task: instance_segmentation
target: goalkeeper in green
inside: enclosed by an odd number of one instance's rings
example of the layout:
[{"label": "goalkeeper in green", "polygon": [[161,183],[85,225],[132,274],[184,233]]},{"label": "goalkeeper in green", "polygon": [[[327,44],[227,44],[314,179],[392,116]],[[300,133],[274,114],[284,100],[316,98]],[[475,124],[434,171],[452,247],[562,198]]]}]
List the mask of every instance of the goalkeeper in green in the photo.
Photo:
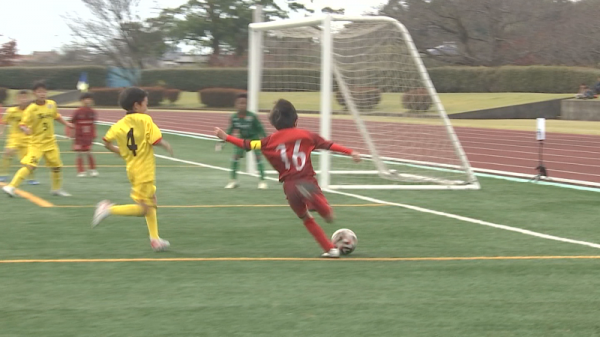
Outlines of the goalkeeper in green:
[{"label": "goalkeeper in green", "polygon": [[[249,140],[258,140],[267,136],[261,123],[256,114],[247,110],[247,94],[241,94],[236,97],[235,104],[237,112],[230,117],[230,124],[227,130],[227,134],[231,134],[237,130],[239,134],[239,138]],[[225,188],[230,189],[238,187],[237,174],[240,159],[245,158],[245,150],[238,147],[234,147],[234,153],[231,164],[231,181],[227,184]],[[264,168],[261,151],[256,149],[254,152],[256,157],[257,165],[260,175],[260,181],[258,185],[258,189],[267,189],[268,186],[265,180]],[[219,142],[216,146],[216,150],[220,151],[224,142]]]}]

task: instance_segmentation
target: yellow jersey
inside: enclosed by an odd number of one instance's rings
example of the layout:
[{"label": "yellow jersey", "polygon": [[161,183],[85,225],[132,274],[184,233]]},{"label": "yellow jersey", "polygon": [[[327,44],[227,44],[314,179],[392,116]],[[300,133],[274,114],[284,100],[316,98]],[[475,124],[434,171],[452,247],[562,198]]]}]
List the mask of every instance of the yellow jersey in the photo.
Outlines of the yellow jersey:
[{"label": "yellow jersey", "polygon": [[149,115],[141,113],[129,113],[111,127],[103,138],[107,142],[117,142],[121,156],[125,161],[129,180],[133,185],[137,184],[155,181],[155,161],[153,145],[157,144],[162,139],[162,135],[160,131]]},{"label": "yellow jersey", "polygon": [[23,117],[20,124],[28,127],[31,131],[30,138],[30,146],[41,148],[55,147],[56,145],[54,129],[54,120],[60,118],[57,107],[55,102],[47,99],[43,105],[39,105],[34,102],[23,112]]},{"label": "yellow jersey", "polygon": [[9,126],[10,131],[8,135],[8,138],[15,142],[28,142],[29,138],[20,128],[20,123],[22,119],[24,111],[17,107],[12,107],[7,109],[2,119],[3,123]]}]

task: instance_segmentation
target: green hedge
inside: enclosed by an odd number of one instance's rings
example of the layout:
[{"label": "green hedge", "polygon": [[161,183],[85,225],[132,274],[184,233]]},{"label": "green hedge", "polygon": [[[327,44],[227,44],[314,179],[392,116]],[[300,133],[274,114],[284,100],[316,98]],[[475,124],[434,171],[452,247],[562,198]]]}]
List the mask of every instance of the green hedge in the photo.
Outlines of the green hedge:
[{"label": "green hedge", "polygon": [[3,103],[7,99],[8,95],[8,90],[9,89],[0,87],[0,104]]},{"label": "green hedge", "polygon": [[[442,67],[429,69],[430,76],[438,92],[527,92],[550,93],[564,93],[577,92],[580,83],[592,85],[600,74],[600,70],[587,68],[548,66],[508,66],[496,68],[476,67]],[[186,91],[196,91],[207,88],[220,87],[247,89],[247,69],[229,68],[193,68],[186,69],[147,70],[143,72],[142,85],[153,85],[163,80],[169,87],[176,88]],[[263,75],[262,87],[264,91],[314,91],[319,90],[319,70],[281,69],[267,69]],[[389,76],[389,74],[369,71],[363,75],[364,83],[376,83]],[[396,82],[390,81],[387,86],[379,86],[383,92],[396,91],[401,91],[393,86]],[[347,83],[351,86],[362,86],[363,83]],[[280,85],[285,82],[285,86]]]},{"label": "green hedge", "polygon": [[415,112],[419,112],[428,111],[432,104],[432,100],[430,96],[425,88],[415,88],[403,94],[401,100],[404,108],[410,111]]},{"label": "green hedge", "polygon": [[585,83],[592,86],[600,75],[600,69],[551,66],[507,66],[496,68],[474,67],[445,67],[429,69],[430,76],[438,92],[523,92],[546,93],[577,93],[580,83]]},{"label": "green hedge", "polygon": [[107,71],[105,67],[87,67],[76,66],[72,67],[0,67],[0,86],[15,89],[28,89],[32,87],[33,83],[39,80],[44,80],[47,85],[49,90],[76,90],[76,86],[82,72],[87,72],[90,86],[97,87],[103,87],[106,85]]},{"label": "green hedge", "polygon": [[100,106],[119,106],[119,96],[122,89],[120,88],[93,88],[89,90],[92,94],[94,98],[95,105]]},{"label": "green hedge", "polygon": [[[368,111],[373,109],[380,103],[381,99],[381,92],[378,88],[358,87],[350,87],[349,90],[355,104],[361,111]],[[340,91],[336,91],[335,97],[339,105],[344,106],[344,109],[347,110],[346,103],[344,96]]]},{"label": "green hedge", "polygon": [[142,86],[152,86],[164,81],[168,88],[176,88],[185,91],[192,91],[196,92],[202,89],[214,87],[223,87],[241,89],[246,89],[247,83],[247,70],[234,68],[183,68],[179,69],[168,69],[146,70],[142,73]]},{"label": "green hedge", "polygon": [[[599,69],[551,66],[507,66],[496,68],[474,67],[441,67],[428,69],[438,92],[518,92],[563,93],[577,92],[580,83],[592,85],[600,74]],[[172,69],[144,70],[142,74],[142,86],[155,86],[161,82],[171,88],[195,92],[207,88],[222,87],[240,89],[247,89],[248,70],[244,68],[180,68]],[[99,67],[31,67],[0,67],[0,87],[17,88],[29,88],[35,80],[45,79],[50,89],[74,89],[81,72],[88,72],[91,87],[105,87],[106,69]],[[266,69],[263,75],[262,88],[266,91],[318,91],[320,80],[319,70],[289,69]],[[371,86],[386,78],[390,74],[364,70],[362,83],[348,83],[349,86]],[[379,85],[381,92],[403,91],[392,86],[396,81],[389,81],[387,86]]]},{"label": "green hedge", "polygon": [[[149,70],[144,71],[142,77],[142,85],[155,85],[158,83],[164,83],[171,88],[176,88],[185,91],[197,91],[208,88],[217,88],[247,89],[248,75],[248,70],[244,68],[183,68],[181,69],[171,69]],[[318,91],[320,86],[320,75],[318,70],[288,69],[266,69],[263,75],[262,88],[266,91]],[[280,86],[284,82],[287,86]]]},{"label": "green hedge", "polygon": [[[120,106],[119,100],[120,94],[123,88],[93,88],[89,90],[93,94],[94,100],[96,105],[101,106]],[[160,87],[142,87],[148,94],[148,106],[151,107],[159,106],[163,100],[164,96],[164,88]]]},{"label": "green hedge", "polygon": [[167,100],[169,100],[170,103],[174,103],[179,100],[181,92],[181,90],[177,89],[165,89],[164,91],[164,95]]},{"label": "green hedge", "polygon": [[233,107],[235,106],[235,101],[238,95],[246,92],[245,90],[232,88],[207,88],[199,91],[199,98],[202,104],[208,107],[218,108]]},{"label": "green hedge", "polygon": [[159,106],[162,101],[163,101],[164,97],[164,90],[166,90],[162,87],[157,87],[159,86],[155,87],[141,87],[141,89],[145,90],[148,94],[148,106],[151,107]]}]

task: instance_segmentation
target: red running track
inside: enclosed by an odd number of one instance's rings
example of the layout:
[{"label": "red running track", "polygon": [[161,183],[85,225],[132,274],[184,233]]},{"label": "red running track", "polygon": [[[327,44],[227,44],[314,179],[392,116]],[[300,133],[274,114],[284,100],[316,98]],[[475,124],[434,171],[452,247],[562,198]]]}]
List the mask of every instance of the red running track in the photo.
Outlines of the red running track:
[{"label": "red running track", "polygon": [[[475,168],[496,170],[535,175],[538,162],[538,143],[535,139],[535,132],[456,127],[454,128],[471,164]],[[600,183],[600,136],[548,133],[544,148],[544,161],[551,177],[595,182]],[[206,134],[212,134],[213,127],[218,126],[223,127],[227,126],[229,114],[194,111],[154,111],[150,113],[159,128]],[[332,139],[344,143],[355,141],[346,133],[340,132],[344,124],[354,124],[348,120],[334,120]],[[114,123],[124,115],[122,111],[99,110],[100,120]],[[395,150],[411,154],[413,160],[426,159],[425,154],[405,145],[400,145]],[[300,120],[301,126],[313,131],[318,132],[318,118],[304,118]],[[378,123],[370,130],[392,130],[394,123]],[[410,127],[412,134],[432,133],[430,129],[423,132],[426,126]],[[265,116],[261,114],[265,126],[269,125]],[[439,156],[444,156],[441,149]],[[67,110],[66,115],[72,113]],[[385,131],[381,134],[385,137]]]}]

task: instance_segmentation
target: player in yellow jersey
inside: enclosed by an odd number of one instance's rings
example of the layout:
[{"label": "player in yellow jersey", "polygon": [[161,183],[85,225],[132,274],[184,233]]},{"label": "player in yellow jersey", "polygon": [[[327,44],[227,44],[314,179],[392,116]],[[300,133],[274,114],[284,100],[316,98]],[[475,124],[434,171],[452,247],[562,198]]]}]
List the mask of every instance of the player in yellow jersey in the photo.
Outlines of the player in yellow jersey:
[{"label": "player in yellow jersey", "polygon": [[[115,205],[106,200],[102,201],[97,205],[92,222],[92,227],[96,226],[103,220],[111,215],[132,216],[145,217],[150,236],[151,248],[156,251],[164,251],[170,246],[169,242],[160,238],[158,233],[155,176],[155,160],[153,146],[160,146],[167,150],[171,156],[173,155],[171,145],[166,141],[162,139],[162,134],[150,116],[146,114],[148,98],[148,93],[139,88],[131,87],[122,92],[119,99],[121,107],[126,111],[126,116],[111,127],[103,138],[106,148],[113,152],[118,154],[125,160],[128,178],[132,186],[131,197],[136,203],[128,205]],[[118,147],[112,144],[117,143]]]},{"label": "player in yellow jersey", "polygon": [[70,196],[70,194],[62,190],[62,163],[59,148],[56,142],[54,131],[54,120],[70,128],[74,128],[72,124],[64,120],[59,113],[55,102],[51,100],[46,99],[47,91],[45,84],[40,81],[34,85],[33,90],[36,97],[36,101],[28,106],[24,112],[20,125],[25,134],[30,135],[30,141],[27,154],[21,161],[23,167],[17,172],[8,186],[3,187],[3,191],[12,197],[16,196],[15,190],[37,167],[41,159],[45,159],[46,165],[51,168],[51,175],[52,185],[51,194],[59,196]]},{"label": "player in yellow jersey", "polygon": [[[9,133],[7,137],[7,141],[4,154],[0,166],[0,182],[4,182],[8,180],[8,175],[11,162],[15,154],[18,154],[21,161],[27,153],[30,137],[23,132],[19,126],[24,111],[30,103],[30,99],[28,91],[22,89],[17,95],[18,106],[7,108],[0,124],[0,137],[3,135],[4,124],[9,125]],[[33,172],[29,177],[28,182],[31,186],[40,184],[34,178]]]}]

